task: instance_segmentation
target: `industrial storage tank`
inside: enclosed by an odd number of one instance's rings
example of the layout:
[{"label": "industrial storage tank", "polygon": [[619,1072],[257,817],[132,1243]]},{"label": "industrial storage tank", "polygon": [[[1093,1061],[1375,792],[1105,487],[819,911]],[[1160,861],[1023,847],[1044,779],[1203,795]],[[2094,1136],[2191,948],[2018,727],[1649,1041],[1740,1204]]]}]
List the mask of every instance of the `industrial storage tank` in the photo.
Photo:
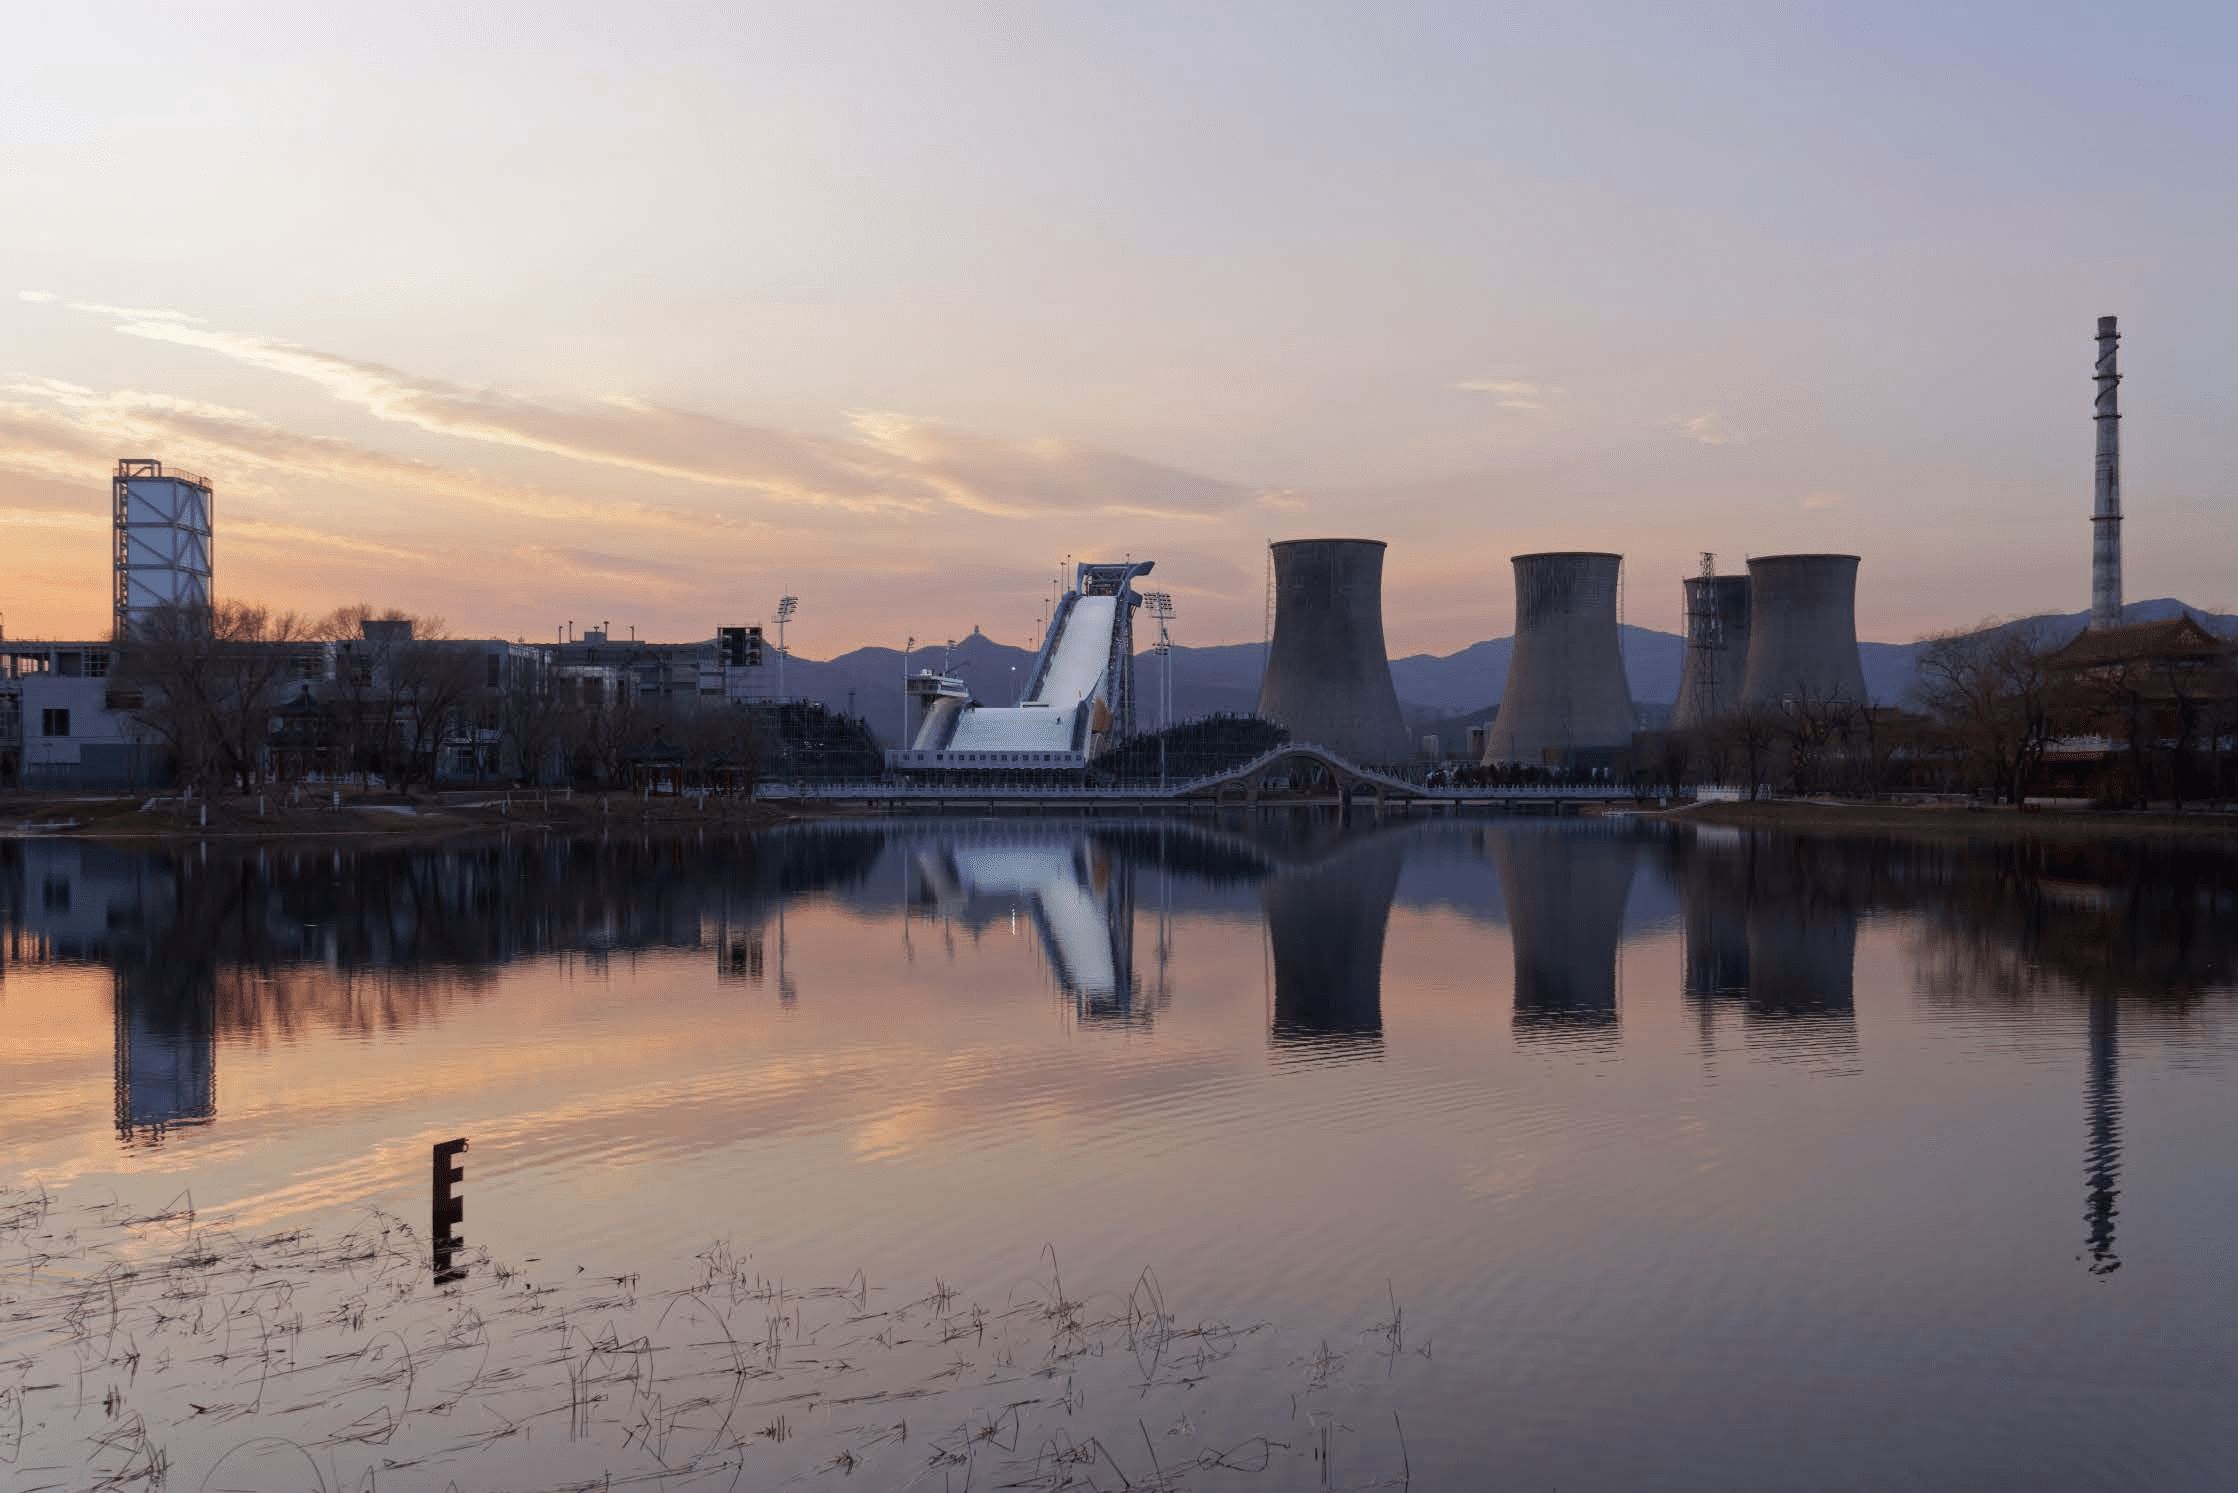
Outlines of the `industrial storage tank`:
[{"label": "industrial storage tank", "polygon": [[1855,626],[1857,555],[1804,554],[1751,558],[1749,565],[1751,629],[1740,703],[1744,708],[1779,707],[1788,702],[1866,704],[1867,699]]},{"label": "industrial storage tank", "polygon": [[1734,711],[1740,699],[1751,630],[1750,579],[1747,575],[1703,575],[1684,580],[1685,647],[1677,695],[1673,705],[1672,728],[1680,731],[1702,726]]},{"label": "industrial storage tank", "polygon": [[1385,648],[1381,609],[1381,581],[1385,542],[1359,539],[1303,539],[1271,544],[1275,601],[1273,632],[1256,714],[1287,729],[1295,742],[1319,744],[1357,763],[1398,763],[1411,757],[1411,745],[1401,716]]},{"label": "industrial storage tank", "polygon": [[1559,552],[1512,556],[1517,599],[1514,644],[1499,712],[1488,733],[1485,764],[1561,762],[1576,753],[1628,748],[1633,733],[1633,708],[1624,672],[1618,630],[1617,603],[1622,557],[1609,552]]},{"label": "industrial storage tank", "polygon": [[167,472],[160,460],[119,459],[112,482],[112,502],[117,540],[114,563],[114,629],[120,639],[131,633],[135,626],[168,609],[206,614],[211,604],[213,537],[213,491],[208,479],[175,468]]}]

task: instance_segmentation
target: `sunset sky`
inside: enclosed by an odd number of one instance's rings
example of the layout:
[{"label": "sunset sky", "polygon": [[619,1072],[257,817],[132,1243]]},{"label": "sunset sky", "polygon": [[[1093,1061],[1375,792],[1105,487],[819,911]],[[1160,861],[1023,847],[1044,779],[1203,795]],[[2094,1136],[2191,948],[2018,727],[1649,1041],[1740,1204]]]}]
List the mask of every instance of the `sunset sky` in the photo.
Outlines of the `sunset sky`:
[{"label": "sunset sky", "polygon": [[314,612],[359,599],[444,615],[455,632],[548,638],[568,618],[677,640],[764,618],[785,589],[803,598],[791,642],[810,657],[979,627],[1024,644],[1062,557],[1155,557],[1187,644],[1260,638],[1265,540],[1335,533],[1385,538],[1391,651],[1448,651],[1512,627],[1508,555],[1553,547],[1624,551],[1627,621],[1673,630],[1696,553],[1859,552],[1861,633],[1894,641],[1985,616],[2087,605],[2094,319],[2123,318],[2127,595],[2238,607],[2238,91],[2238,10],[2147,6],[940,5],[47,6],[16,19],[0,58],[0,606],[9,637],[100,633],[108,621],[108,472],[118,456],[154,456],[214,479],[218,591]]}]

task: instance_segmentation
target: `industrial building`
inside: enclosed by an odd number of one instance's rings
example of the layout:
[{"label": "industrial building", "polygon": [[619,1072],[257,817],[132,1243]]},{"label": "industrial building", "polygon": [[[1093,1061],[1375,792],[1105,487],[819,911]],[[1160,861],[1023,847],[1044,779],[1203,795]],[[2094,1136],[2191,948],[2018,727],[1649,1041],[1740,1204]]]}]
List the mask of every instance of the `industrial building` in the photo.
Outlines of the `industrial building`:
[{"label": "industrial building", "polygon": [[1321,538],[1277,542],[1270,546],[1274,611],[1271,639],[1256,714],[1288,730],[1294,742],[1318,744],[1358,764],[1388,764],[1409,761],[1414,751],[1401,715],[1384,642],[1381,583],[1386,544],[1377,540]]},{"label": "industrial building", "polygon": [[1553,552],[1513,556],[1516,611],[1513,651],[1497,718],[1491,724],[1482,761],[1487,765],[1570,764],[1624,751],[1631,743],[1635,717],[1622,659],[1618,614],[1622,556],[1603,552]]},{"label": "industrial building", "polygon": [[1742,709],[1782,709],[1792,706],[1842,704],[1861,707],[1868,703],[1854,620],[1858,556],[1837,554],[1795,554],[1749,559],[1750,631],[1739,701]]},{"label": "industrial building", "polygon": [[1704,572],[1683,582],[1685,632],[1680,679],[1670,724],[1674,730],[1698,729],[1730,714],[1738,705],[1751,632],[1751,587],[1748,575],[1717,575],[1714,570],[1714,556],[1704,555]]},{"label": "industrial building", "polygon": [[146,459],[120,459],[111,480],[114,534],[114,633],[119,639],[130,635],[134,623],[163,608],[208,610],[212,599],[214,494],[208,479],[176,469],[166,472],[161,461]]}]

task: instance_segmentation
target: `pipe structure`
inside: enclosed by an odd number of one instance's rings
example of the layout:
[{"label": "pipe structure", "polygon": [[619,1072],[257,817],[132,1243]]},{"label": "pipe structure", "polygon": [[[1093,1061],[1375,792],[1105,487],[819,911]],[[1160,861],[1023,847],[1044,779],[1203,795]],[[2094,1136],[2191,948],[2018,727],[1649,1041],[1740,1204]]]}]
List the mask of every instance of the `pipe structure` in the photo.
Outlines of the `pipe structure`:
[{"label": "pipe structure", "polygon": [[2119,336],[2116,317],[2106,315],[2098,320],[2095,380],[2097,386],[2094,418],[2096,434],[2091,610],[2089,627],[2095,629],[2119,627],[2123,617],[2123,588],[2120,531],[2121,522],[2120,459],[2117,353]]},{"label": "pipe structure", "polygon": [[1400,763],[1412,756],[1387,658],[1381,611],[1381,582],[1385,543],[1377,540],[1323,538],[1277,542],[1271,546],[1275,592],[1274,631],[1255,713],[1289,731],[1293,742],[1318,744],[1356,763]]},{"label": "pipe structure", "polygon": [[1751,628],[1750,581],[1747,575],[1689,577],[1683,582],[1686,632],[1686,643],[1671,725],[1676,731],[1702,727],[1732,712],[1739,702]]},{"label": "pipe structure", "polygon": [[1513,556],[1517,621],[1511,657],[1498,716],[1487,733],[1485,764],[1540,763],[1565,760],[1574,752],[1628,748],[1633,733],[1633,708],[1623,668],[1616,613],[1622,557],[1613,553],[1559,552]]},{"label": "pipe structure", "polygon": [[1790,703],[1868,703],[1856,635],[1855,596],[1859,558],[1853,555],[1806,554],[1751,558],[1749,565],[1751,623],[1749,644],[1739,703],[1744,708],[1778,708]]}]

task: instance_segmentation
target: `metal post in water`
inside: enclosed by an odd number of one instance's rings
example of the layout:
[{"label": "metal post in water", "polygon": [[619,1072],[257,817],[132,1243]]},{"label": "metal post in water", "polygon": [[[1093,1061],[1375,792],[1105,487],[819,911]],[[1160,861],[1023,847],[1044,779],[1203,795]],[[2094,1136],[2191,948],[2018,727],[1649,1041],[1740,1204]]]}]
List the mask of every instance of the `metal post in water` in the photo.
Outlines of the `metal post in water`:
[{"label": "metal post in water", "polygon": [[434,1282],[439,1285],[463,1279],[466,1271],[453,1265],[454,1253],[462,1241],[454,1230],[463,1219],[464,1200],[453,1193],[452,1186],[463,1181],[463,1168],[454,1161],[469,1148],[465,1137],[436,1143],[433,1149],[433,1184],[431,1230]]}]

